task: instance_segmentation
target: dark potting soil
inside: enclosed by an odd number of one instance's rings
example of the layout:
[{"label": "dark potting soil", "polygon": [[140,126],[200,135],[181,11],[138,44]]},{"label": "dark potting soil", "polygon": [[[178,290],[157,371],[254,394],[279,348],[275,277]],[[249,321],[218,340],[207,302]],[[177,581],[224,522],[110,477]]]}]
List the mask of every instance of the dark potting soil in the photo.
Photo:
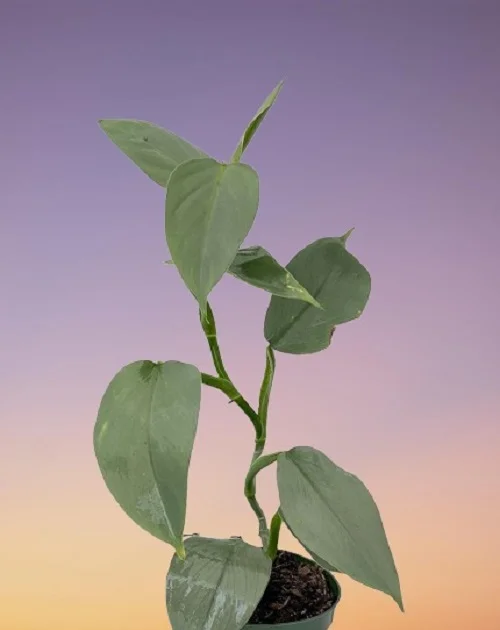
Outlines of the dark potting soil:
[{"label": "dark potting soil", "polygon": [[284,551],[279,551],[273,563],[270,581],[258,606],[248,623],[253,624],[266,624],[289,623],[314,617],[319,615],[331,608],[335,601],[335,597],[331,590],[324,572],[319,566],[307,563],[294,554]]}]

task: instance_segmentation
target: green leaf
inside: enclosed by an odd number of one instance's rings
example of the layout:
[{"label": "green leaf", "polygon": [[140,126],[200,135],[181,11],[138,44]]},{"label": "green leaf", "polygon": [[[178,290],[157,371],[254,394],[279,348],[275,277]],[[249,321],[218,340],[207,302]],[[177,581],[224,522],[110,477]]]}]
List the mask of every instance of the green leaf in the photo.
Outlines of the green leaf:
[{"label": "green leaf", "polygon": [[252,246],[238,251],[234,260],[229,269],[229,273],[235,277],[249,284],[284,298],[299,300],[309,303],[318,308],[322,307],[293,276],[287,269],[283,267],[272,257],[270,253],[260,246]]},{"label": "green leaf", "polygon": [[169,181],[166,203],[165,220],[166,239],[172,258],[184,282],[199,303],[201,310],[205,312],[208,295],[232,263],[241,244],[251,228],[257,212],[259,195],[259,183],[257,173],[245,164],[222,164],[209,158],[188,161],[176,168]]},{"label": "green leaf", "polygon": [[318,556],[313,552],[305,547],[304,547],[311,557],[316,563],[317,564],[328,571],[332,572],[341,573],[338,569],[323,559]]},{"label": "green leaf", "polygon": [[165,188],[172,172],[177,166],[186,161],[196,158],[207,157],[205,153],[182,138],[154,124],[145,121],[122,119],[104,119],[99,121],[100,126],[114,144],[136,164],[144,173],[161,186]]},{"label": "green leaf", "polygon": [[281,81],[268,96],[255,115],[247,127],[238,144],[232,157],[232,162],[239,162],[243,153],[270,109],[276,100],[279,93],[283,85],[283,81]]},{"label": "green leaf", "polygon": [[195,366],[174,361],[156,364],[150,361],[137,361],[126,366],[114,377],[103,396],[94,430],[94,448],[101,472],[108,488],[121,507],[134,521],[148,532],[170,544],[183,556],[183,533],[185,521],[188,470],[197,427],[201,393],[201,374]]},{"label": "green leaf", "polygon": [[[314,562],[326,570],[333,573],[342,573],[338,569],[313,552],[308,548],[298,539],[297,539],[299,543],[303,546],[306,551],[311,557]],[[286,525],[286,521],[281,511],[279,511],[282,520]]]},{"label": "green leaf", "polygon": [[[247,248],[240,248],[227,272],[241,280],[251,285],[287,299],[293,299],[305,301],[321,309],[323,307],[299,284],[288,270],[280,265],[265,249],[259,246],[252,246]],[[168,260],[165,264],[172,265],[174,261]]]},{"label": "green leaf", "polygon": [[[342,573],[338,569],[323,559],[318,556],[313,552],[298,539],[297,539],[311,557],[314,562],[326,570],[333,573]],[[284,516],[280,508],[279,513],[282,520],[286,524]]]},{"label": "green leaf", "polygon": [[265,555],[262,549],[250,545],[237,538],[222,540],[197,537],[192,537],[186,541],[186,558],[183,562],[174,554],[167,578],[167,606],[172,630],[239,630],[245,626],[258,604],[269,581],[272,562]]},{"label": "green leaf", "polygon": [[286,353],[297,354],[316,353],[329,347],[334,328],[338,325],[355,319],[361,315],[369,298],[371,287],[370,274],[345,247],[346,235],[339,238],[322,238],[312,243],[299,252],[287,266],[288,270],[303,287],[322,305],[323,309],[319,310],[310,305],[273,296],[266,314],[264,332],[266,339],[275,350]]},{"label": "green leaf", "polygon": [[288,527],[318,563],[333,567],[357,581],[389,595],[403,608],[399,579],[377,506],[364,484],[357,478],[337,466],[321,452],[309,447],[296,447],[278,457],[278,482],[280,501],[280,510]]}]

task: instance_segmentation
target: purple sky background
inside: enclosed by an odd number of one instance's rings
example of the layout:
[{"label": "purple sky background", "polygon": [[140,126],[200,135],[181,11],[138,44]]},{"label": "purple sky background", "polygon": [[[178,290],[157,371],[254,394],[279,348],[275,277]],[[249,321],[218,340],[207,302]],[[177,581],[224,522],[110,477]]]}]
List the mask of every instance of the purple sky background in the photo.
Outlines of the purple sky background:
[{"label": "purple sky background", "polygon": [[[500,3],[486,0],[404,0],[151,2],[5,2],[0,10],[1,193],[0,256],[2,299],[0,304],[1,400],[0,489],[13,506],[39,487],[34,471],[48,467],[55,479],[70,464],[81,470],[91,469],[91,433],[99,399],[116,370],[138,358],[184,360],[210,372],[209,355],[198,326],[196,305],[172,269],[165,268],[163,193],[106,139],[96,122],[101,118],[137,118],[154,122],[190,140],[218,159],[229,159],[243,129],[266,96],[283,77],[286,85],[243,159],[259,171],[261,190],[260,212],[246,244],[262,244],[283,264],[308,243],[322,236],[337,236],[354,226],[349,248],[373,275],[372,297],[362,319],[338,329],[330,351],[303,357],[279,355],[269,448],[336,440],[341,446],[340,466],[346,461],[361,477],[371,458],[403,465],[411,449],[438,451],[458,435],[498,432],[500,367],[500,116]],[[263,319],[269,295],[226,277],[211,295],[225,360],[236,383],[255,401],[264,363]],[[203,439],[213,445],[227,438],[204,429]],[[216,393],[207,393],[212,409],[223,409]],[[12,484],[12,462],[22,463]],[[240,456],[230,448],[226,457],[234,463]]]},{"label": "purple sky background", "polygon": [[[500,107],[498,4],[491,2],[352,2],[198,3],[12,3],[2,10],[3,87],[2,242],[5,339],[2,381],[10,392],[28,378],[36,391],[39,370],[56,381],[62,371],[73,370],[76,390],[60,394],[69,400],[81,389],[80,379],[100,381],[110,366],[99,366],[99,355],[111,350],[124,357],[145,346],[140,336],[166,320],[175,332],[148,344],[157,354],[173,349],[197,355],[202,339],[188,333],[197,318],[184,289],[160,263],[167,255],[163,234],[162,193],[107,141],[95,122],[99,117],[135,117],[153,121],[181,134],[222,160],[228,157],[251,114],[280,78],[287,81],[278,103],[245,156],[261,175],[261,212],[247,242],[267,245],[283,263],[310,240],[357,226],[350,246],[372,272],[374,288],[365,323],[339,335],[336,344],[367,352],[382,369],[394,369],[395,415],[420,406],[423,413],[453,400],[456,405],[495,394],[499,379],[498,267]],[[268,296],[225,280],[212,296],[224,331],[232,307],[237,321],[228,332],[228,355],[239,352],[229,344],[242,334],[260,337],[260,316]],[[326,384],[331,353],[313,358],[320,380]],[[413,430],[395,422],[390,431]],[[424,436],[420,426],[411,439]],[[295,371],[296,362],[282,361]]]}]

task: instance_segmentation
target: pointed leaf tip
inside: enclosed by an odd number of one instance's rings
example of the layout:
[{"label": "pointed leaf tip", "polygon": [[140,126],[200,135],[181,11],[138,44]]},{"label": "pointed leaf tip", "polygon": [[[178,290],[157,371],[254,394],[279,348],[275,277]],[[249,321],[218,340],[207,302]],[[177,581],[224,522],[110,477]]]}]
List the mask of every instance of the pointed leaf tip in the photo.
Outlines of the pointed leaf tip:
[{"label": "pointed leaf tip", "polygon": [[353,227],[340,237],[341,242],[345,245],[345,244],[355,228]]}]

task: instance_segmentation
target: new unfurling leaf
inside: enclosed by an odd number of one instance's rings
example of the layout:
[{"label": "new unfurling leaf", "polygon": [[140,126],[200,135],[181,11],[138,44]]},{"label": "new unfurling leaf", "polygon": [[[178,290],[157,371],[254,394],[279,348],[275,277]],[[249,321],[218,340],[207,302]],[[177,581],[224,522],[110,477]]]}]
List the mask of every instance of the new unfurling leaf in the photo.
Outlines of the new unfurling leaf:
[{"label": "new unfurling leaf", "polygon": [[[300,284],[287,269],[280,265],[277,260],[273,258],[269,252],[260,246],[251,246],[246,248],[240,248],[228,270],[228,273],[246,283],[275,295],[285,298],[299,300],[312,304],[316,307],[321,308],[320,304]],[[165,264],[173,264],[173,260],[167,260]]]},{"label": "new unfurling leaf", "polygon": [[268,96],[248,125],[239,142],[232,157],[232,162],[239,162],[245,150],[270,109],[276,100],[283,85],[283,81],[281,81]]}]

